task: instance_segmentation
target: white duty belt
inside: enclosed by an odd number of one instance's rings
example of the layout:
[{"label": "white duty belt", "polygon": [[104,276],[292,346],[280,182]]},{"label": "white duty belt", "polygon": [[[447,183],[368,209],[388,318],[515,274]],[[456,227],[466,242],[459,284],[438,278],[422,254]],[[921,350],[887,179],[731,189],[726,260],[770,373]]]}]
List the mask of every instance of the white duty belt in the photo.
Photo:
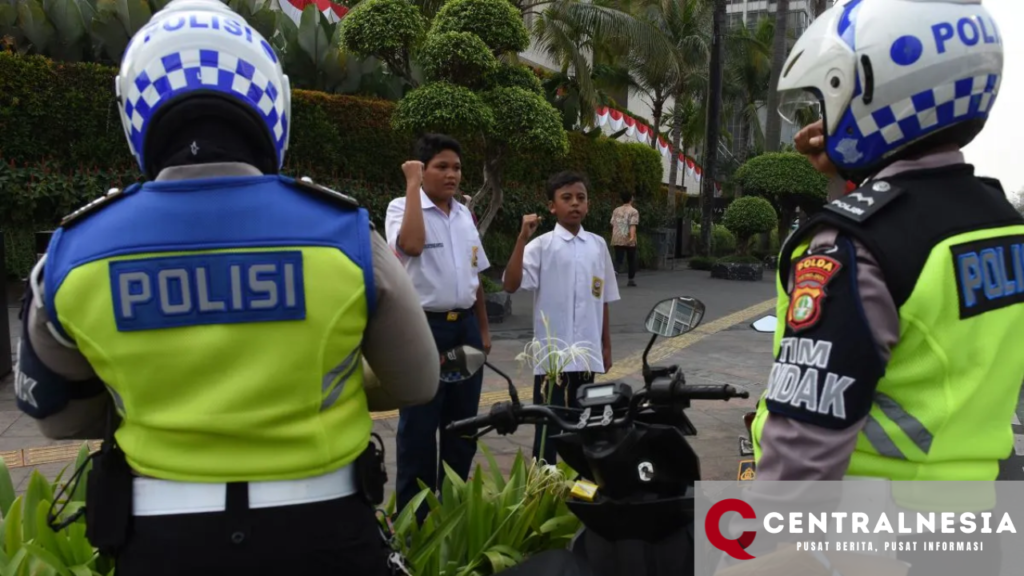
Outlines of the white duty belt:
[{"label": "white duty belt", "polygon": [[[200,483],[172,481],[150,478],[137,477],[133,481],[133,515],[138,516],[150,516],[218,512],[226,510],[227,483]],[[338,470],[323,475],[296,480],[248,482],[249,509],[295,505],[332,500],[349,496],[357,492],[354,466],[350,464]]]}]

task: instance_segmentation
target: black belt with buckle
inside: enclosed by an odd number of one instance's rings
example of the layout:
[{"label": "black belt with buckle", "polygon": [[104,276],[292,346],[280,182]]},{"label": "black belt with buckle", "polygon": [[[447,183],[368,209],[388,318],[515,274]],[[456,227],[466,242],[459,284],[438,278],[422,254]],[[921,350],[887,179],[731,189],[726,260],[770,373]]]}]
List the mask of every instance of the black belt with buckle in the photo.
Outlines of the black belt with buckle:
[{"label": "black belt with buckle", "polygon": [[443,320],[451,322],[457,321],[474,313],[472,309],[457,309],[445,312],[425,311],[427,318],[433,320]]}]

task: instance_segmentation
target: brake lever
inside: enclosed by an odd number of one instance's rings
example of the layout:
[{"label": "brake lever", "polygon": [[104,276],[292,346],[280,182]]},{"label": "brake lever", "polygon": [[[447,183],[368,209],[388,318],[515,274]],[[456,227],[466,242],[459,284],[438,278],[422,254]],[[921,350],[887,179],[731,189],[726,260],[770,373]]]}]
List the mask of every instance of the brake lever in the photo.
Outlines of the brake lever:
[{"label": "brake lever", "polygon": [[480,438],[494,430],[496,428],[493,426],[489,426],[479,431],[471,437],[474,441],[480,439]]}]

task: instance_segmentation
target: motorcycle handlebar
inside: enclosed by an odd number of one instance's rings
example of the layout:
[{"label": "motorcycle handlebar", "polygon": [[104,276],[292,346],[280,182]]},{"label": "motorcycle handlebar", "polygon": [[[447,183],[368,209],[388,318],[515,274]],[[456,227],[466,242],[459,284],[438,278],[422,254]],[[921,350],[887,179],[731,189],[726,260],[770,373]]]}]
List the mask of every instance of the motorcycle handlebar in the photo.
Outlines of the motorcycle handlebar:
[{"label": "motorcycle handlebar", "polygon": [[[493,426],[499,434],[513,433],[519,424],[544,423],[564,431],[580,429],[579,421],[571,421],[560,416],[558,412],[545,405],[520,405],[507,402],[502,402],[492,406],[489,413],[451,423],[445,428],[451,432],[460,433]],[[670,401],[687,400],[728,400],[732,398],[749,398],[749,391],[739,390],[731,385],[680,385],[672,388]],[[619,425],[632,419],[632,406],[630,413],[615,420],[613,425]],[[564,409],[575,414],[583,412],[578,409]]]},{"label": "motorcycle handlebar", "polygon": [[732,398],[749,398],[749,392],[745,390],[740,391],[731,385],[685,385],[675,388],[673,396],[676,398],[694,400],[722,400],[726,401]]}]

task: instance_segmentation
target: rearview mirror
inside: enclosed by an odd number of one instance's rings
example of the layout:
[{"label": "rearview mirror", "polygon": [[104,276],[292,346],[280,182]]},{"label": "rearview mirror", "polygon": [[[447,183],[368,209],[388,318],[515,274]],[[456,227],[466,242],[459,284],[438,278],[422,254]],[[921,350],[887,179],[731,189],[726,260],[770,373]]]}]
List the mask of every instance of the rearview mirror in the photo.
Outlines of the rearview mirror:
[{"label": "rearview mirror", "polygon": [[486,356],[483,351],[468,345],[463,345],[451,349],[443,353],[440,358],[440,381],[452,383],[464,381],[469,379],[482,369],[486,361]]},{"label": "rearview mirror", "polygon": [[769,315],[761,318],[751,324],[751,327],[756,331],[764,333],[774,333],[777,325],[777,317],[773,315]]},{"label": "rearview mirror", "polygon": [[705,312],[705,306],[701,301],[690,297],[676,297],[661,301],[653,307],[646,320],[645,327],[647,332],[657,335],[670,338],[676,337],[692,330],[700,324]]}]

